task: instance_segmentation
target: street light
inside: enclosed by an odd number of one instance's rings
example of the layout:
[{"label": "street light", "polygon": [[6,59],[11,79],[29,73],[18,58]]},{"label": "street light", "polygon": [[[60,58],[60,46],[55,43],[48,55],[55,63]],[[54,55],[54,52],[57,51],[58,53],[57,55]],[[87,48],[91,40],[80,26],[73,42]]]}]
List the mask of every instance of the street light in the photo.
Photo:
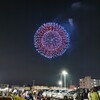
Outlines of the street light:
[{"label": "street light", "polygon": [[68,74],[66,70],[64,70],[63,69],[62,74],[64,77],[64,86],[66,89],[66,75]]},{"label": "street light", "polygon": [[62,80],[58,81],[58,83],[61,87],[62,89],[62,81],[60,81]]}]

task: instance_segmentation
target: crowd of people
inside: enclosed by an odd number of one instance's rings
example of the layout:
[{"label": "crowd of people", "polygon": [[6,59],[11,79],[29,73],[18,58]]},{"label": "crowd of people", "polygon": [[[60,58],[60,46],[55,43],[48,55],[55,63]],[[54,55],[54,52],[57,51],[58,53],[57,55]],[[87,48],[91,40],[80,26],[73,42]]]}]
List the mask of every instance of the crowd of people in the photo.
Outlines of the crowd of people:
[{"label": "crowd of people", "polygon": [[[24,89],[20,90],[16,88],[14,89],[5,89],[1,91],[0,92],[0,96],[4,98],[5,97],[12,97],[14,100],[48,100],[48,98],[43,98],[42,96],[43,90],[35,90],[29,89],[31,90],[26,90]],[[19,99],[17,99],[17,98],[18,98]]]},{"label": "crowd of people", "polygon": [[[42,95],[43,91],[44,90],[33,90],[35,91],[31,90],[25,90],[11,89],[12,90],[7,91],[9,90],[3,91],[2,92],[1,90],[0,95],[4,97],[7,96],[11,96],[12,98],[17,97],[22,98],[19,100],[23,99],[21,100],[51,100],[50,98],[46,98],[46,96],[44,99]],[[95,88],[89,89],[91,90],[86,89],[82,89],[82,91],[77,91],[76,94],[77,94],[75,98],[72,100],[100,100],[100,96],[98,92],[97,88],[93,87]],[[55,100],[55,99],[51,99],[53,100]],[[80,88],[79,90],[81,90]]]},{"label": "crowd of people", "polygon": [[73,100],[100,100],[100,94],[98,93],[98,89],[95,87],[91,88],[93,89],[82,89],[82,91],[78,91],[75,99]]}]

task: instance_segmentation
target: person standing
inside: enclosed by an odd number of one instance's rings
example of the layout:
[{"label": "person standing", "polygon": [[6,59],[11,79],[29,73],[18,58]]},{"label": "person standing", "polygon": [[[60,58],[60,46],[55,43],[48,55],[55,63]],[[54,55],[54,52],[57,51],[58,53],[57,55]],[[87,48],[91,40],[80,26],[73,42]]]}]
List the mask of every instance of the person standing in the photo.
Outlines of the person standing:
[{"label": "person standing", "polygon": [[90,93],[91,100],[100,100],[100,98],[96,88],[94,87],[92,90],[91,95]]},{"label": "person standing", "polygon": [[90,89],[88,93],[88,100],[91,100],[91,95],[92,89]]}]

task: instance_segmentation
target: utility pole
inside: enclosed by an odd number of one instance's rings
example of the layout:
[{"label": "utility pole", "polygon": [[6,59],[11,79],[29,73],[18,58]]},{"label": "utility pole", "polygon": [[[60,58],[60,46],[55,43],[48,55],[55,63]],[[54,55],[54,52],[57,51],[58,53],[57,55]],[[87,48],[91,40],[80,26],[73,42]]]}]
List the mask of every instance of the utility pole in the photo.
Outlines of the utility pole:
[{"label": "utility pole", "polygon": [[35,84],[35,80],[33,80],[33,87]]}]

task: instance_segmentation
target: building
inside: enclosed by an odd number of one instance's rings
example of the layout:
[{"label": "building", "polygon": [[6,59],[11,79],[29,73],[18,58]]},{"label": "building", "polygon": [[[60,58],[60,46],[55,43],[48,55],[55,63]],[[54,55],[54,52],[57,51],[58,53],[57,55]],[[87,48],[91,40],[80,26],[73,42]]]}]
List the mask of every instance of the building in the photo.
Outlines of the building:
[{"label": "building", "polygon": [[91,76],[87,76],[83,78],[82,77],[79,81],[79,85],[81,85],[78,87],[83,88],[88,88],[89,89],[93,87],[100,86],[100,80],[98,79],[92,79]]},{"label": "building", "polygon": [[100,86],[100,80],[94,79],[92,79],[92,84],[91,82],[92,87]]}]

